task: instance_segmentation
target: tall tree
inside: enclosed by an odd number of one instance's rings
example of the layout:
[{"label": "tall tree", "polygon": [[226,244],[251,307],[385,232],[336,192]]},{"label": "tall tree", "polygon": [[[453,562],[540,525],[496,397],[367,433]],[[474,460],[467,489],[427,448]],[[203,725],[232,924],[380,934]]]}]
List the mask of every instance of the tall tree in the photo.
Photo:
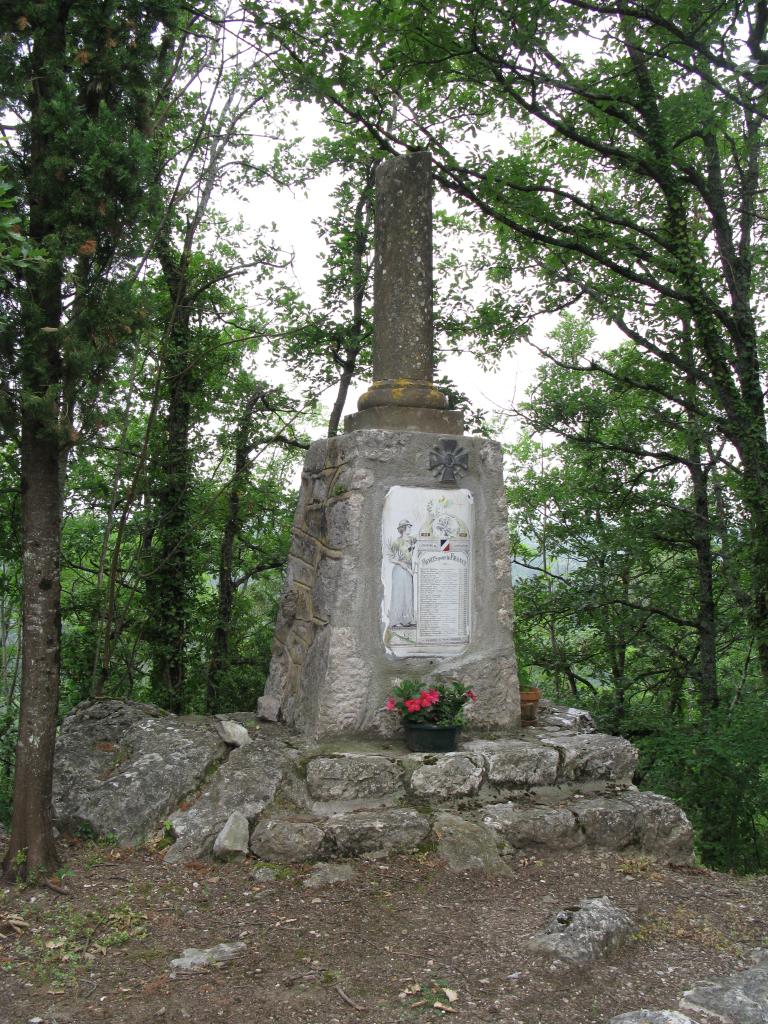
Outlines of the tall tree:
[{"label": "tall tree", "polygon": [[121,351],[131,343],[131,319],[122,282],[128,258],[142,250],[142,234],[154,203],[149,138],[156,111],[152,104],[159,83],[172,72],[183,21],[190,19],[173,3],[108,2],[97,6],[76,0],[31,4],[23,15],[4,10],[0,60],[3,81],[6,169],[19,201],[20,227],[44,259],[17,270],[16,286],[5,300],[7,314],[0,339],[0,361],[4,378],[3,426],[11,436],[20,433],[23,585],[22,688],[11,835],[3,870],[10,876],[33,877],[58,861],[49,820],[60,664],[60,533],[66,449],[77,439],[74,424],[78,407],[87,410],[86,394],[93,394]]}]

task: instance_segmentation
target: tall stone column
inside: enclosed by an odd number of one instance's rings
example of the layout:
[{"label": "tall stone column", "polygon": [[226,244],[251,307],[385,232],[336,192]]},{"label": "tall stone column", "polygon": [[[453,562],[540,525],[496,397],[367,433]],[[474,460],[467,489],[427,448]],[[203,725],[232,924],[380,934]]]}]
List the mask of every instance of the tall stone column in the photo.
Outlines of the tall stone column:
[{"label": "tall stone column", "polygon": [[344,419],[346,432],[361,429],[395,429],[458,434],[463,432],[462,413],[448,410],[448,397],[434,385],[432,234],[432,182],[431,155],[426,151],[392,158],[379,165],[376,172],[376,209],[375,230],[373,383],[358,401],[359,412]]}]

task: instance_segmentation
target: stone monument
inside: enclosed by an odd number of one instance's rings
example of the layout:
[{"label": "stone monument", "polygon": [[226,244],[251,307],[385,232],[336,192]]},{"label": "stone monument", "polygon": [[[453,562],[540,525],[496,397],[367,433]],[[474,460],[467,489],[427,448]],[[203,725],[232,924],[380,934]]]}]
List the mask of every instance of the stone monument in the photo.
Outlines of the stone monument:
[{"label": "stone monument", "polygon": [[358,412],[346,418],[344,435],[315,442],[306,456],[285,586],[276,627],[270,674],[258,711],[263,717],[288,723],[310,737],[392,734],[400,724],[383,706],[394,684],[405,678],[423,678],[426,687],[437,674],[462,680],[479,696],[470,710],[469,728],[479,732],[517,730],[521,716],[512,633],[512,603],[507,520],[500,444],[464,434],[462,413],[449,410],[447,398],[433,383],[431,158],[422,152],[382,162],[376,174],[373,384],[358,401]]}]

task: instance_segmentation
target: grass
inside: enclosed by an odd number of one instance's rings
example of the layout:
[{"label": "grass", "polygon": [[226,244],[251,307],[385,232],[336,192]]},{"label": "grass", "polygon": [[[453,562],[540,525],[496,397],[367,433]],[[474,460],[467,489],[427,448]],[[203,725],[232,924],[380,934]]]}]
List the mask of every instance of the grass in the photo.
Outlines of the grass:
[{"label": "grass", "polygon": [[40,917],[26,942],[22,941],[18,951],[22,962],[26,961],[26,969],[35,976],[40,983],[72,985],[81,971],[98,956],[108,955],[111,950],[137,939],[145,939],[148,933],[147,915],[135,910],[126,899],[105,911],[80,911],[66,904],[58,904]]}]

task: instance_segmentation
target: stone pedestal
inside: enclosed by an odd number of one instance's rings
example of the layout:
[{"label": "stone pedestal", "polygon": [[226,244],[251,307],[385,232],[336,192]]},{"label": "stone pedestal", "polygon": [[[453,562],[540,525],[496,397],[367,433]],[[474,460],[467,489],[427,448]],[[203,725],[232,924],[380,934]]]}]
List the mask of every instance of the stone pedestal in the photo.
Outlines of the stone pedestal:
[{"label": "stone pedestal", "polygon": [[[512,633],[512,598],[501,446],[477,437],[445,438],[437,433],[366,429],[313,443],[306,459],[284,594],[276,628],[271,670],[259,711],[264,717],[285,721],[310,737],[353,734],[390,735],[399,729],[399,719],[383,707],[393,685],[405,678],[431,679],[436,672],[462,680],[476,692],[478,700],[467,712],[471,729],[515,731],[519,726],[520,706]],[[443,633],[438,604],[443,579],[447,595]],[[416,593],[407,595],[410,574]],[[402,516],[398,508],[418,510]]]}]

